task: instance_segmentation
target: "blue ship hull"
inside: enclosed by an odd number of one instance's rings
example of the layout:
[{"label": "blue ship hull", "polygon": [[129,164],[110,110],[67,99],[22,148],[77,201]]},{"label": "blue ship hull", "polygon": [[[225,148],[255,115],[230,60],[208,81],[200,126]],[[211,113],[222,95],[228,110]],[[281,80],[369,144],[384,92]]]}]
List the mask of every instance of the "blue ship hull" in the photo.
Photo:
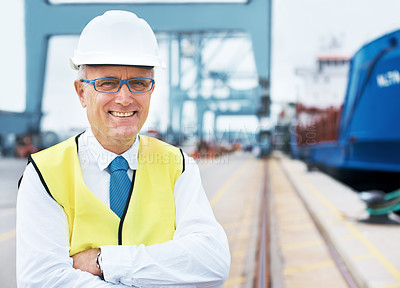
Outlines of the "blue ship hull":
[{"label": "blue ship hull", "polygon": [[310,145],[297,145],[294,150],[298,155],[306,155],[305,160],[309,165],[317,166],[358,190],[375,189],[390,191],[400,188],[400,36],[400,30],[379,38],[362,47],[354,56],[351,61],[348,86],[340,120],[338,141],[317,143]]},{"label": "blue ship hull", "polygon": [[315,166],[331,175],[346,184],[359,191],[376,189],[386,191],[392,191],[400,188],[400,142],[392,142],[380,143],[376,142],[360,143],[356,143],[350,144],[346,143],[334,142],[315,145],[309,149],[310,157],[306,161],[311,166]]}]

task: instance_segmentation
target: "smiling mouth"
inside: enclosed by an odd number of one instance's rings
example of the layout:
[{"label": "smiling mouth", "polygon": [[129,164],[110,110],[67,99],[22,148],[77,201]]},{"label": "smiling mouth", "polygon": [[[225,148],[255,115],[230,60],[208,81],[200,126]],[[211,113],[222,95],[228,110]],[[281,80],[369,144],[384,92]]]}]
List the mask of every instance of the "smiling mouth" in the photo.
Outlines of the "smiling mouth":
[{"label": "smiling mouth", "polygon": [[114,116],[116,117],[120,117],[122,118],[126,117],[130,117],[134,115],[135,113],[136,115],[136,111],[126,112],[120,112],[114,111],[110,111],[109,113]]}]

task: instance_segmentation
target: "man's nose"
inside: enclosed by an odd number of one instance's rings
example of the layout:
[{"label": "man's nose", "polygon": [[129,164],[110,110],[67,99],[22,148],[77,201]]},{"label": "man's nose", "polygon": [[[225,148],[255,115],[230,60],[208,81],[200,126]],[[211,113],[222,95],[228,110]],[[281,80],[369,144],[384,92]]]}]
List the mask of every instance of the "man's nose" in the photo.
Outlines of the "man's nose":
[{"label": "man's nose", "polygon": [[133,101],[132,93],[130,91],[127,84],[125,83],[123,83],[120,88],[120,89],[116,94],[116,103],[126,106],[132,103]]}]

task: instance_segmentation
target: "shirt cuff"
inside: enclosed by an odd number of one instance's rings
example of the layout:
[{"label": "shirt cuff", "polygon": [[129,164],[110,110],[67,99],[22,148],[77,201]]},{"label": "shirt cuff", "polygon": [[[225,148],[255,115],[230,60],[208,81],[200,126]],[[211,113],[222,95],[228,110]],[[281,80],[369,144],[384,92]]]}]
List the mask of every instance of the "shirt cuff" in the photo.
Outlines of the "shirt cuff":
[{"label": "shirt cuff", "polygon": [[131,263],[134,258],[135,250],[136,246],[126,245],[121,245],[115,246],[112,245],[108,246],[101,246],[102,265],[104,280],[111,283],[121,283],[121,279],[126,275],[128,271],[131,273],[133,268]]}]

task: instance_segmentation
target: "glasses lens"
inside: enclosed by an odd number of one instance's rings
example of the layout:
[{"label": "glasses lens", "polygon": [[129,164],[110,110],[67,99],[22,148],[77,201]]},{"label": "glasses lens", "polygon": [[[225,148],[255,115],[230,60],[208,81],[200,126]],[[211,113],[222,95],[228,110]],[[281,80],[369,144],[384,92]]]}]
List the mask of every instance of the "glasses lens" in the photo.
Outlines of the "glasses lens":
[{"label": "glasses lens", "polygon": [[117,92],[120,85],[120,80],[116,79],[97,79],[95,82],[95,87],[97,91],[104,92]]},{"label": "glasses lens", "polygon": [[134,92],[145,92],[151,90],[153,81],[149,79],[132,79],[128,81],[130,89],[130,90]]}]

